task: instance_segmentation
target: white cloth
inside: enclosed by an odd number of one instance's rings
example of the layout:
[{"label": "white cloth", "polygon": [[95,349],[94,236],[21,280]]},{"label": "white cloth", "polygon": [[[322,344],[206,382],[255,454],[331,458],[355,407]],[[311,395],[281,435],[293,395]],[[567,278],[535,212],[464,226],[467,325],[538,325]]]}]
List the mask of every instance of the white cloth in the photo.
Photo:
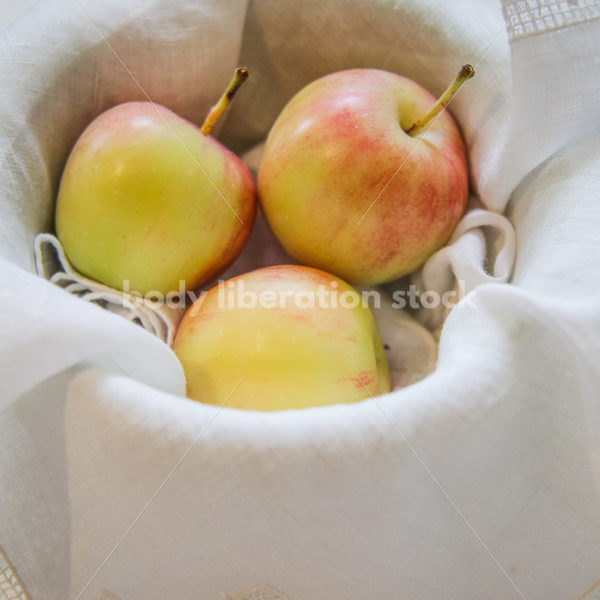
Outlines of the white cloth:
[{"label": "white cloth", "polygon": [[[460,221],[447,245],[438,251],[427,261],[425,265],[411,276],[411,281],[421,293],[428,291],[435,292],[440,298],[449,290],[453,290],[458,298],[462,298],[467,293],[485,283],[504,283],[509,281],[514,263],[516,243],[514,230],[510,222],[500,214],[478,208],[472,208]],[[416,317],[439,337],[440,329],[451,308],[441,303],[437,306],[430,308],[421,305]]]},{"label": "white cloth", "polygon": [[[508,43],[500,6],[475,0],[300,1],[149,0],[127,3],[105,0],[69,2],[49,0],[3,35],[0,68],[0,276],[0,356],[2,372],[0,383],[0,544],[31,599],[207,599],[238,596],[260,583],[293,600],[388,598],[576,598],[593,597],[600,571],[599,412],[600,360],[599,174],[600,20],[583,10],[597,2],[529,1],[520,6],[530,22],[551,22],[542,9],[583,17],[546,26]],[[296,90],[321,74],[352,66],[376,66],[406,74],[438,94],[462,62],[475,62],[478,74],[451,103],[468,144],[474,188],[485,208],[503,212],[515,187],[508,213],[518,240],[512,283],[479,284],[451,311],[443,326],[435,371],[417,383],[380,398],[351,405],[265,414],[210,407],[183,399],[183,375],[174,354],[159,339],[122,318],[69,295],[33,273],[34,235],[51,229],[54,191],[69,147],[93,116],[120,100],[145,98],[131,74],[154,100],[199,123],[239,61],[253,72],[217,136],[239,153],[261,142],[282,105]],[[476,227],[453,253],[482,257],[483,235],[488,248],[511,229]],[[477,270],[480,276],[506,277],[509,262],[487,250],[491,263]],[[130,71],[125,70],[99,31]]]},{"label": "white cloth", "polygon": [[130,294],[111,288],[85,277],[75,270],[67,259],[59,240],[54,235],[47,233],[39,233],[34,240],[34,255],[37,274],[45,279],[59,286],[69,293],[89,302],[92,302],[141,326],[171,347],[176,329],[185,309],[185,298],[173,298],[173,303],[163,302]]}]

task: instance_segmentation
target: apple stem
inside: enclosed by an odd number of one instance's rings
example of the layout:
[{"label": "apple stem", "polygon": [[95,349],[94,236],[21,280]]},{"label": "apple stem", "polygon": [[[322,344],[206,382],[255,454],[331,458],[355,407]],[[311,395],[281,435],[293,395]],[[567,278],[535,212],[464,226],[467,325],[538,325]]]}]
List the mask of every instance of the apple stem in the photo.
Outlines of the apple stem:
[{"label": "apple stem", "polygon": [[413,136],[421,130],[445,108],[463,84],[467,80],[474,76],[475,72],[474,68],[469,64],[462,66],[455,79],[435,103],[428,113],[418,120],[405,130],[406,133]]},{"label": "apple stem", "polygon": [[220,117],[225,111],[229,105],[237,91],[249,76],[248,68],[244,67],[237,68],[231,81],[223,94],[217,103],[212,107],[200,129],[202,135],[208,135],[211,131]]}]

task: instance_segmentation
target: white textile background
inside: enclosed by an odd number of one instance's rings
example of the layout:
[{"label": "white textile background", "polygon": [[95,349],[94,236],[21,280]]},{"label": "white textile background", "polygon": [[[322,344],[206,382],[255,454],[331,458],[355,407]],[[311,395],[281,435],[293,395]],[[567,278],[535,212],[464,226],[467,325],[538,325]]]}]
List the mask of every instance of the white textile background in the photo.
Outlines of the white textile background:
[{"label": "white textile background", "polygon": [[0,31],[7,27],[22,15],[32,6],[36,3],[36,0],[4,0],[0,6]]},{"label": "white textile background", "polygon": [[[2,36],[0,72],[0,362],[0,545],[31,600],[115,597],[126,600],[235,598],[262,582],[292,600],[422,598],[426,600],[500,598],[552,599],[593,598],[600,580],[599,394],[600,326],[600,209],[600,22],[596,0],[503,2],[411,0],[302,0],[297,2],[212,0],[46,1]],[[163,342],[124,319],[83,302],[33,274],[34,235],[51,229],[54,193],[66,155],[83,127],[98,113],[121,100],[145,98],[132,74],[152,99],[199,123],[239,62],[247,63],[253,73],[217,136],[240,154],[261,142],[279,110],[294,92],[319,75],[349,67],[371,66],[401,72],[438,94],[462,62],[475,62],[478,74],[451,104],[469,148],[474,191],[487,209],[506,212],[517,234],[516,261],[511,284],[485,283],[483,265],[468,297],[448,315],[441,333],[436,370],[422,381],[376,399],[352,405],[267,414],[213,408],[183,399],[183,376],[176,358]],[[485,227],[469,231],[418,275],[427,284],[428,273],[467,268],[499,239]],[[506,244],[495,251],[495,280],[507,280]]]}]

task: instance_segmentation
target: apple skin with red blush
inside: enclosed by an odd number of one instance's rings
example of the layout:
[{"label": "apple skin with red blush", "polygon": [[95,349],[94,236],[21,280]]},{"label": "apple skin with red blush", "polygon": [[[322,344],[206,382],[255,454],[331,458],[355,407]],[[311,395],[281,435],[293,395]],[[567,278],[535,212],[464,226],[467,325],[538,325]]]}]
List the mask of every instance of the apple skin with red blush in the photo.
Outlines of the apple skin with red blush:
[{"label": "apple skin with red blush", "polygon": [[167,108],[152,102],[125,102],[103,112],[84,130],[70,153],[59,186],[55,216],[56,232],[71,263],[81,273],[113,288],[163,297],[180,290],[181,281],[187,290],[194,289],[214,278],[234,260],[243,248],[251,229],[256,209],[256,187],[250,171],[240,159],[209,134],[212,128],[248,75],[246,67],[239,67],[220,100],[210,111],[201,128],[179,116]]},{"label": "apple skin with red blush", "polygon": [[468,195],[469,179],[464,146],[459,129],[448,111],[442,111],[426,127],[412,134],[406,131],[436,103],[435,98],[417,83],[400,75],[373,69],[356,69],[331,74],[312,82],[293,97],[280,114],[268,136],[258,176],[258,188],[261,207],[273,231],[288,253],[301,263],[328,271],[355,285],[374,285],[390,281],[412,272],[447,242],[464,211]]},{"label": "apple skin with red blush", "polygon": [[380,333],[371,310],[356,290],[335,276],[312,268],[298,265],[279,265],[252,271],[221,283],[203,295],[189,308],[178,329],[173,348],[185,371],[188,397],[206,403],[233,408],[268,411],[286,409],[298,409],[340,403],[353,403],[390,391],[390,377]]}]

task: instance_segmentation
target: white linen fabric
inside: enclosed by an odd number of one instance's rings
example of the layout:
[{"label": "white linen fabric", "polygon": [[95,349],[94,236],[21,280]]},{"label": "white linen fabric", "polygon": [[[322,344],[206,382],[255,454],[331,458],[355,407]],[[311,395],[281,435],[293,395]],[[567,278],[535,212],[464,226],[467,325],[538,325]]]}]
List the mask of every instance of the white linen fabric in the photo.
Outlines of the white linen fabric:
[{"label": "white linen fabric", "polygon": [[60,242],[54,235],[47,233],[39,233],[34,240],[34,252],[36,271],[40,276],[61,287],[66,291],[86,301],[96,303],[100,306],[131,321],[140,325],[171,347],[176,329],[185,309],[185,299],[173,298],[173,302],[169,303],[141,296],[137,296],[111,288],[85,277],[75,270],[67,259]]},{"label": "white linen fabric", "polygon": [[[204,599],[251,596],[258,586],[292,600],[391,598],[463,599],[498,598],[593,598],[600,575],[600,372],[599,230],[600,148],[600,25],[591,0],[505,2],[409,0],[297,1],[140,0],[135,2],[47,0],[3,35],[0,68],[0,256],[0,363],[0,546],[30,599]],[[53,201],[65,157],[80,132],[95,115],[119,101],[149,97],[198,123],[241,61],[253,72],[217,136],[239,154],[261,143],[279,110],[296,90],[320,75],[347,67],[379,67],[409,75],[435,93],[442,91],[460,63],[474,62],[478,74],[451,103],[469,149],[473,189],[483,206],[466,215],[461,234],[416,276],[426,288],[449,289],[458,280],[470,281],[468,294],[445,318],[437,349],[432,336],[418,351],[432,350],[436,370],[418,382],[381,397],[355,404],[266,414],[213,407],[185,400],[183,372],[168,346],[140,327],[68,293],[34,274],[33,238],[51,229]],[[427,330],[411,320],[419,335],[401,327],[406,316],[386,305],[387,323],[381,327],[407,345]],[[258,231],[234,269],[243,269],[251,256],[261,264],[276,260]],[[516,260],[511,281],[511,227],[498,214],[504,210],[516,232]],[[434,330],[441,318],[416,316]],[[420,359],[406,368],[412,373],[428,361]]]}]

